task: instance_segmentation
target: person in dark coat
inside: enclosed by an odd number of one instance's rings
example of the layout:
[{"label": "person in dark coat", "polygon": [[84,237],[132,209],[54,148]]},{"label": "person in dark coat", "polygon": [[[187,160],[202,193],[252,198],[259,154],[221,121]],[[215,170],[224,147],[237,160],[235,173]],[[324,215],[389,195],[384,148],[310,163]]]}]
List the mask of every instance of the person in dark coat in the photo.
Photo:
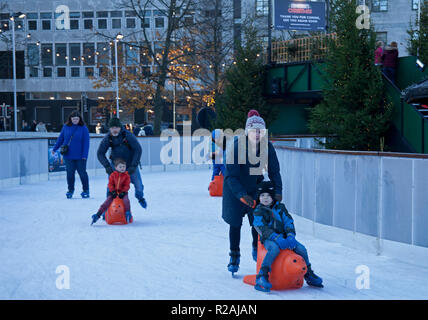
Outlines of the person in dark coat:
[{"label": "person in dark coat", "polygon": [[36,120],[33,120],[31,124],[31,131],[36,132],[37,122]]},{"label": "person in dark coat", "polygon": [[[109,123],[109,133],[107,133],[101,142],[98,148],[97,155],[98,159],[105,169],[107,174],[110,175],[114,170],[114,161],[119,158],[126,161],[127,170],[131,178],[131,182],[135,188],[135,196],[143,208],[147,208],[147,203],[144,197],[144,188],[139,170],[138,169],[142,152],[142,148],[134,134],[125,129],[118,118],[112,118]],[[111,147],[110,161],[106,158],[106,153]]]},{"label": "person in dark coat", "polygon": [[[270,180],[275,184],[275,198],[278,202],[282,200],[282,182],[280,174],[280,168],[276,153],[272,144],[267,141],[265,122],[256,110],[251,110],[248,114],[248,118],[246,122],[246,135],[234,139],[233,143],[233,147],[227,147],[226,166],[223,189],[222,208],[222,217],[225,222],[229,224],[230,257],[230,261],[228,265],[228,270],[233,273],[238,271],[240,260],[240,235],[243,218],[247,214],[252,231],[252,251],[253,259],[257,262],[257,245],[258,235],[253,226],[253,211],[255,204],[257,185],[264,179],[260,169],[261,165],[266,169]],[[266,163],[262,163],[254,164],[250,163],[249,154],[261,155],[261,148],[267,148],[262,152],[267,156]],[[240,148],[239,144],[243,142],[245,145],[245,155],[238,155]],[[245,162],[239,161],[243,158]]]},{"label": "person in dark coat", "polygon": [[67,121],[63,127],[55,145],[52,151],[53,155],[62,146],[68,146],[68,152],[63,155],[65,161],[66,167],[68,190],[66,194],[67,198],[72,198],[74,192],[75,178],[75,172],[77,171],[81,180],[83,190],[81,194],[82,198],[89,198],[89,180],[86,168],[90,142],[89,131],[78,111],[73,111],[69,116]]},{"label": "person in dark coat", "polygon": [[382,57],[383,68],[382,70],[385,75],[394,83],[396,83],[396,73],[398,62],[398,58],[399,54],[396,42],[391,42],[390,46],[387,46],[384,51]]}]

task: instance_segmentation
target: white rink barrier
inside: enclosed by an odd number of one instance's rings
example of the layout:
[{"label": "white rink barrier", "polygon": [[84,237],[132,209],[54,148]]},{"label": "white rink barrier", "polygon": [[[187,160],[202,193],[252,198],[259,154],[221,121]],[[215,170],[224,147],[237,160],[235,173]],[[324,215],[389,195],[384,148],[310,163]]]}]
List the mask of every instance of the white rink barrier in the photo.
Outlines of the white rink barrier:
[{"label": "white rink barrier", "polygon": [[358,152],[306,149],[284,146],[277,146],[276,148],[281,167],[281,172],[284,188],[283,199],[291,214],[298,216],[297,223],[305,226],[306,231],[327,240],[336,241],[370,250],[378,254],[393,253],[408,254],[408,260],[428,266],[428,156],[420,154],[403,154],[368,152]]},{"label": "white rink barrier", "polygon": [[[57,135],[51,134],[47,136],[39,137],[35,136],[37,135],[13,138],[7,138],[0,136],[0,189],[17,185],[63,178],[65,175],[65,171],[57,172],[49,172],[48,151],[48,139],[56,139]],[[206,169],[212,167],[208,164],[175,164],[165,165],[161,162],[160,153],[162,146],[168,143],[167,141],[161,141],[159,137],[139,137],[138,140],[142,146],[141,169],[142,173],[149,171],[189,170]],[[106,174],[104,169],[98,160],[96,155],[98,146],[104,135],[97,135],[93,134],[90,139],[90,146],[87,164],[88,176],[100,176]],[[201,141],[192,141],[192,148]],[[181,158],[183,160],[183,147],[180,148]]]}]

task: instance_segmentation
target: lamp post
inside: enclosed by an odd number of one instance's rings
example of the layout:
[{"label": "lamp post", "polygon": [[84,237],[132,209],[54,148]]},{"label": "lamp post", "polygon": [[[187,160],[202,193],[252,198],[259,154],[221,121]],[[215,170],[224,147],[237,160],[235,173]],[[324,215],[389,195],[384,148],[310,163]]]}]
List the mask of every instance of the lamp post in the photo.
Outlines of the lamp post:
[{"label": "lamp post", "polygon": [[17,134],[17,94],[16,73],[16,59],[15,28],[15,18],[17,17],[21,19],[25,18],[25,14],[18,12],[19,13],[12,14],[10,18],[10,19],[12,23],[12,40],[13,62],[13,79],[14,101],[14,127],[15,137]]},{"label": "lamp post", "polygon": [[119,40],[123,39],[124,36],[123,35],[119,33],[116,37],[114,41],[115,45],[115,61],[116,79],[116,115],[118,119],[119,117],[119,93],[118,66],[118,53],[117,44]]}]

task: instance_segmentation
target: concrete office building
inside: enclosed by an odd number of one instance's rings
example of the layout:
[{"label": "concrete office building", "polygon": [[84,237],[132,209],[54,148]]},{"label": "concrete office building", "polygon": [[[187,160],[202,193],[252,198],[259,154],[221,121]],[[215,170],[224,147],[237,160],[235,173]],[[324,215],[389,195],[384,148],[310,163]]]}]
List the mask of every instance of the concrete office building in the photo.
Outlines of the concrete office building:
[{"label": "concrete office building", "polygon": [[[86,121],[92,128],[99,122],[105,122],[110,115],[110,111],[98,108],[98,100],[113,97],[112,106],[115,106],[115,87],[98,89],[94,89],[91,76],[97,77],[102,71],[102,65],[108,65],[114,71],[115,60],[114,53],[114,44],[105,37],[96,34],[95,30],[113,38],[119,33],[125,35],[136,34],[135,39],[143,39],[140,31],[146,27],[154,51],[161,47],[161,43],[155,34],[161,34],[167,25],[167,18],[161,11],[154,8],[147,8],[144,22],[131,10],[120,9],[118,5],[119,1],[105,0],[66,0],[56,1],[34,0],[0,0],[0,58],[2,62],[0,69],[0,106],[3,102],[13,107],[12,53],[10,13],[22,12],[27,15],[24,19],[16,19],[17,85],[19,114],[18,115],[18,128],[21,128],[22,120],[30,121],[34,119],[48,124],[48,131],[58,131],[69,113],[76,108],[82,112]],[[134,68],[136,72],[142,72],[138,68],[142,66],[150,71],[154,66],[146,61],[144,50],[136,50],[129,46],[123,46],[119,41],[119,52],[124,49],[123,62],[127,68]],[[149,107],[128,113],[124,112],[120,114],[123,121],[141,124],[149,118]],[[65,5],[70,9],[69,29],[64,28],[64,21],[56,21],[60,14],[55,9]],[[189,120],[189,114],[177,114],[177,120]],[[193,19],[191,14],[185,19]],[[13,125],[9,125],[9,130],[13,130]]]}]

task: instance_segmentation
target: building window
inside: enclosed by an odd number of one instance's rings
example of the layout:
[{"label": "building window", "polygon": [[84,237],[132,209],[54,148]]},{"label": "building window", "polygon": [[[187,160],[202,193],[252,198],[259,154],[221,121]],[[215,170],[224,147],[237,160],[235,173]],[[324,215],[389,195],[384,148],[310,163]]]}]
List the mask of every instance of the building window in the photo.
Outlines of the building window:
[{"label": "building window", "polygon": [[35,20],[32,20],[28,21],[28,30],[37,30],[37,21]]},{"label": "building window", "polygon": [[29,76],[32,77],[38,77],[38,68],[36,67],[30,67],[30,71]]},{"label": "building window", "polygon": [[80,51],[80,43],[70,43],[69,46],[70,64],[71,65],[80,65],[81,56]]},{"label": "building window", "polygon": [[70,20],[70,29],[73,30],[78,30],[79,28],[79,20]]},{"label": "building window", "polygon": [[51,26],[52,14],[51,12],[42,12],[41,14],[40,12],[40,17],[42,20],[42,30],[51,30]]},{"label": "building window", "polygon": [[85,18],[93,18],[94,16],[94,12],[90,11],[85,11],[87,12],[82,12],[82,17]]},{"label": "building window", "polygon": [[136,11],[126,11],[125,13],[125,17],[135,17],[137,16],[135,12]]},{"label": "building window", "polygon": [[418,10],[419,8],[419,0],[412,0],[412,10]]},{"label": "building window", "polygon": [[80,68],[78,67],[72,67],[71,70],[71,77],[80,77]]},{"label": "building window", "polygon": [[126,48],[126,65],[138,65],[138,48],[132,45],[127,45]]},{"label": "building window", "polygon": [[268,16],[269,10],[269,1],[267,0],[256,0],[256,16],[260,17],[264,16]]},{"label": "building window", "polygon": [[95,63],[95,44],[93,43],[84,43],[83,46],[83,55],[84,59],[83,64],[86,65],[94,65]]},{"label": "building window", "polygon": [[85,76],[88,77],[93,77],[94,75],[94,68],[92,67],[86,67],[85,70]]},{"label": "building window", "polygon": [[381,12],[388,11],[388,0],[372,0],[372,11],[375,12]]},{"label": "building window", "polygon": [[51,30],[51,21],[49,20],[42,20],[42,30]]},{"label": "building window", "polygon": [[62,43],[59,43],[55,44],[55,64],[58,66],[65,66],[67,65],[67,61],[66,56],[67,58],[67,52],[66,45],[65,43],[61,44]]},{"label": "building window", "polygon": [[39,65],[40,54],[39,50],[39,46],[36,44],[28,44],[27,47],[27,53],[28,65],[31,66],[35,66]]},{"label": "building window", "polygon": [[98,29],[107,29],[107,19],[98,19]]},{"label": "building window", "polygon": [[62,67],[58,68],[57,69],[57,77],[66,77],[66,68]]},{"label": "building window", "polygon": [[150,18],[145,17],[144,20],[141,21],[141,27],[144,28],[150,28]]},{"label": "building window", "polygon": [[99,18],[107,18],[108,16],[108,11],[97,11],[96,13],[96,17]]},{"label": "building window", "polygon": [[52,77],[52,68],[48,67],[44,68],[43,69],[43,77]]},{"label": "building window", "polygon": [[155,20],[155,27],[158,28],[164,28],[164,18],[162,17],[156,17]]},{"label": "building window", "polygon": [[111,11],[110,13],[110,17],[122,17],[123,15],[122,11]]},{"label": "building window", "polygon": [[87,19],[85,20],[84,21],[84,29],[89,30],[93,29],[93,20],[91,19]]},{"label": "building window", "polygon": [[127,18],[126,21],[126,27],[130,29],[132,29],[136,27],[136,23],[134,18]]},{"label": "building window", "polygon": [[387,45],[387,32],[376,32],[376,40],[378,41],[382,41],[384,45]]},{"label": "building window", "polygon": [[115,29],[120,29],[121,27],[121,19],[112,19],[112,28]]},{"label": "building window", "polygon": [[98,55],[97,62],[99,64],[109,64],[109,48],[108,43],[97,43],[97,51]]},{"label": "building window", "polygon": [[52,66],[53,64],[53,59],[52,44],[42,44],[41,51],[42,49],[42,57],[41,55],[42,61],[42,65],[45,66]]}]

